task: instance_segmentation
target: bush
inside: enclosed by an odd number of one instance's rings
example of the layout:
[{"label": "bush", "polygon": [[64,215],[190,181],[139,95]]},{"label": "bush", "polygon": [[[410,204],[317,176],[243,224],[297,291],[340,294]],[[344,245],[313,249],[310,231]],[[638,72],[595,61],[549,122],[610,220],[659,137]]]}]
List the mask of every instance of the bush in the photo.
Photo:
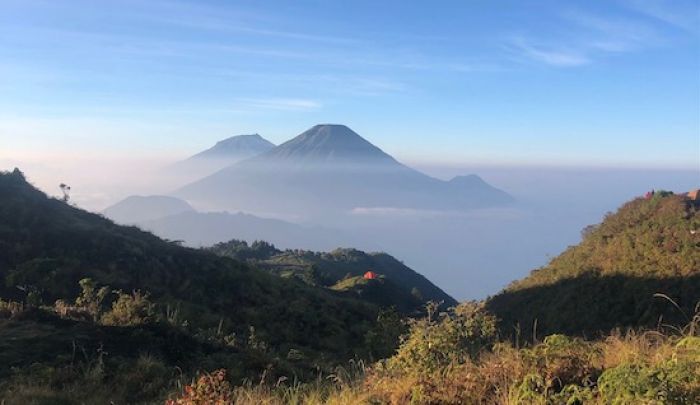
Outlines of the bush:
[{"label": "bush", "polygon": [[111,310],[103,315],[102,319],[102,323],[107,325],[124,326],[136,326],[154,322],[156,318],[155,305],[150,301],[147,293],[142,293],[139,291],[134,291],[130,294],[126,294],[119,291],[117,300],[113,302]]},{"label": "bush", "polygon": [[92,316],[93,321],[97,322],[99,320],[102,309],[102,304],[109,292],[109,288],[105,286],[98,289],[94,281],[89,278],[85,278],[78,281],[82,291],[75,301],[76,306],[84,309],[89,314]]},{"label": "bush", "polygon": [[700,356],[680,357],[675,356],[667,361],[651,365],[635,363],[626,363],[607,370],[599,377],[598,384],[601,398],[607,403],[619,404],[634,403],[683,404],[691,404],[700,403]]},{"label": "bush", "polygon": [[447,313],[439,314],[439,320],[434,320],[436,305],[428,305],[428,317],[412,322],[407,336],[404,337],[396,355],[389,360],[389,368],[396,370],[421,373],[429,373],[449,365],[462,364],[477,357],[480,351],[491,348],[496,339],[496,318],[485,310],[482,303],[470,302],[465,302],[452,309]]},{"label": "bush", "polygon": [[226,374],[226,370],[218,370],[208,374],[203,374],[193,384],[185,386],[183,394],[179,398],[167,400],[166,405],[196,405],[200,404],[223,405],[233,403],[233,391],[230,385],[225,378]]},{"label": "bush", "polygon": [[0,319],[11,319],[16,317],[16,316],[24,311],[24,306],[22,303],[13,301],[5,301],[0,298]]},{"label": "bush", "polygon": [[530,349],[523,349],[523,357],[528,367],[536,372],[536,375],[540,377],[544,389],[549,392],[558,392],[568,385],[589,386],[593,385],[600,372],[593,364],[595,359],[599,356],[600,352],[595,346],[580,339],[568,337],[563,335],[552,335],[545,338],[543,342]]}]

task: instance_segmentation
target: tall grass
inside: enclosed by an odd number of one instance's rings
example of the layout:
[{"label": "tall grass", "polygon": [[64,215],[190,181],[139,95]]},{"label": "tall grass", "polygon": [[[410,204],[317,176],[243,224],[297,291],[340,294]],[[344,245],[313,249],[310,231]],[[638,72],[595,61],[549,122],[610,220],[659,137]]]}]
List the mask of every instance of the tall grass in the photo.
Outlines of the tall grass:
[{"label": "tall grass", "polygon": [[[523,348],[501,342],[484,349],[476,356],[453,362],[428,371],[412,369],[408,366],[400,368],[391,367],[391,360],[379,362],[369,367],[359,363],[354,363],[312,383],[302,384],[280,380],[276,384],[248,383],[229,389],[227,403],[246,404],[501,404],[700,404],[700,341],[697,324],[699,317],[695,316],[685,328],[665,328],[647,331],[616,331],[593,342],[561,335],[552,335]],[[195,404],[208,402],[186,401],[177,404]]]}]

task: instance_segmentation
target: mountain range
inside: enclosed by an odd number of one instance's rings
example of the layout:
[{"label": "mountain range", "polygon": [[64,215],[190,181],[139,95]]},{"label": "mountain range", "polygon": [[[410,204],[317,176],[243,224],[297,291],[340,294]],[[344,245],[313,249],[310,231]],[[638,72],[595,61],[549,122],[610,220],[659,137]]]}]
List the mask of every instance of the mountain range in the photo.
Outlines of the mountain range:
[{"label": "mountain range", "polygon": [[[534,394],[554,389],[553,398],[579,404],[604,394],[604,403],[645,403],[674,394],[672,403],[698,403],[698,346],[696,305],[700,288],[700,203],[689,196],[663,192],[635,199],[584,232],[583,241],[483,303],[466,302],[449,311],[417,317],[415,309],[427,300],[441,299],[441,290],[390,256],[345,249],[330,252],[280,251],[270,244],[233,241],[207,249],[190,249],[130,226],[122,226],[56,198],[50,198],[29,184],[19,170],[0,174],[0,365],[0,396],[18,403],[162,403],[172,390],[199,395],[211,386],[176,388],[203,370],[227,369],[215,379],[271,392],[264,383],[298,395],[281,384],[291,375],[293,383],[312,381],[318,387],[319,375],[331,375],[333,386],[348,377],[351,396],[336,396],[340,403],[352,403],[359,390],[370,388],[384,394],[365,398],[387,398],[376,403],[406,402],[417,385],[432,395],[426,403],[468,403],[474,392],[492,393],[477,403],[500,403],[501,393],[518,393],[517,402],[530,403]],[[351,373],[337,365],[358,365],[385,358],[355,384]],[[593,337],[616,328],[633,328],[627,335],[615,331],[596,342],[560,334]],[[509,385],[495,390],[493,380],[507,380]],[[259,390],[254,392],[253,403],[262,403]],[[369,278],[360,274],[366,269],[376,273]],[[449,391],[435,391],[448,384],[452,380]]]},{"label": "mountain range", "polygon": [[246,159],[178,189],[172,194],[197,206],[209,209],[240,211],[266,216],[317,217],[349,212],[357,208],[403,208],[433,210],[463,210],[505,204],[513,200],[508,194],[489,185],[475,175],[455,178],[450,181],[442,181],[405,166],[344,125],[317,125],[292,139],[259,155]]},{"label": "mountain range", "polygon": [[283,248],[329,250],[342,246],[357,246],[360,241],[365,248],[370,247],[377,251],[380,247],[363,239],[352,232],[319,226],[302,225],[278,219],[261,217],[241,212],[234,213],[224,212],[200,212],[195,210],[184,200],[168,196],[152,195],[154,196],[131,196],[108,207],[102,211],[103,215],[119,224],[128,225],[135,225],[162,238],[179,241],[190,247],[209,246],[234,239],[239,239],[252,242],[263,239]]}]

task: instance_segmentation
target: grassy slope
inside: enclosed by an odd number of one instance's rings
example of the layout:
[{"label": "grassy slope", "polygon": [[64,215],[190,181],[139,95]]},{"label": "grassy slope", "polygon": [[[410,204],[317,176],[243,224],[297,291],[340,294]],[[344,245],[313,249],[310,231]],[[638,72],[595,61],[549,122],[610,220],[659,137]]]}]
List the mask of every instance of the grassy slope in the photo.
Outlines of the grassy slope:
[{"label": "grassy slope", "polygon": [[193,330],[214,328],[221,322],[226,333],[234,332],[245,339],[249,326],[254,326],[258,337],[279,353],[285,353],[293,347],[312,357],[338,361],[362,352],[363,336],[376,318],[377,308],[359,301],[337,297],[332,292],[312,287],[294,280],[284,280],[231,259],[217,256],[208,252],[180,247],[133,227],[118,226],[108,220],[48,197],[28,184],[19,171],[11,174],[0,174],[0,293],[0,298],[24,300],[24,293],[17,286],[37,288],[45,304],[60,298],[71,300],[78,295],[78,280],[91,276],[98,284],[128,291],[138,289],[149,291],[155,303],[180,307],[182,318],[187,319]]},{"label": "grassy slope", "polygon": [[[360,277],[370,269],[380,274],[391,282],[391,295],[396,300],[368,300],[382,306],[393,305],[407,312],[422,307],[423,303],[429,301],[444,302],[445,306],[452,306],[457,303],[454,299],[421,275],[386,253],[367,253],[354,249],[337,249],[331,252],[317,252],[298,250],[281,251],[268,244],[255,244],[251,246],[239,241],[232,241],[215,245],[211,250],[220,255],[251,261],[260,267],[284,276],[295,276],[311,284],[330,287],[347,278]],[[420,294],[422,300],[416,298],[411,294],[415,287]]]},{"label": "grassy slope", "polygon": [[340,280],[330,288],[336,291],[342,292],[350,296],[359,298],[376,304],[383,307],[393,307],[398,311],[404,313],[410,313],[415,312],[417,308],[422,308],[424,304],[423,301],[412,295],[403,288],[396,285],[392,280],[382,277],[375,279],[368,280],[361,276],[356,276]]},{"label": "grassy slope", "polygon": [[591,334],[617,327],[653,327],[659,322],[678,324],[686,323],[689,319],[664,299],[654,296],[655,292],[666,294],[679,304],[686,314],[693,314],[695,305],[700,301],[700,233],[690,232],[700,229],[700,214],[698,208],[682,196],[662,196],[657,194],[652,200],[636,199],[622,206],[617,213],[608,215],[601,224],[587,229],[581,243],[568,249],[544,267],[534,271],[527,277],[513,283],[502,292],[489,300],[488,307],[502,318],[504,329],[513,331],[513,325],[519,325],[526,336],[535,328],[541,335],[550,333]]}]

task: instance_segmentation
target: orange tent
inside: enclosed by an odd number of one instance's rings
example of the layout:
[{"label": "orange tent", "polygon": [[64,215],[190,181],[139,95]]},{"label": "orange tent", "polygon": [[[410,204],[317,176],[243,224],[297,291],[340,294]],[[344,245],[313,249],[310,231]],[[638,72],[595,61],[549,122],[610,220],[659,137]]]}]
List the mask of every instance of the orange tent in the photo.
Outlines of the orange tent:
[{"label": "orange tent", "polygon": [[370,270],[365,273],[363,277],[365,278],[363,279],[374,279],[378,278],[378,275],[372,271]]}]

